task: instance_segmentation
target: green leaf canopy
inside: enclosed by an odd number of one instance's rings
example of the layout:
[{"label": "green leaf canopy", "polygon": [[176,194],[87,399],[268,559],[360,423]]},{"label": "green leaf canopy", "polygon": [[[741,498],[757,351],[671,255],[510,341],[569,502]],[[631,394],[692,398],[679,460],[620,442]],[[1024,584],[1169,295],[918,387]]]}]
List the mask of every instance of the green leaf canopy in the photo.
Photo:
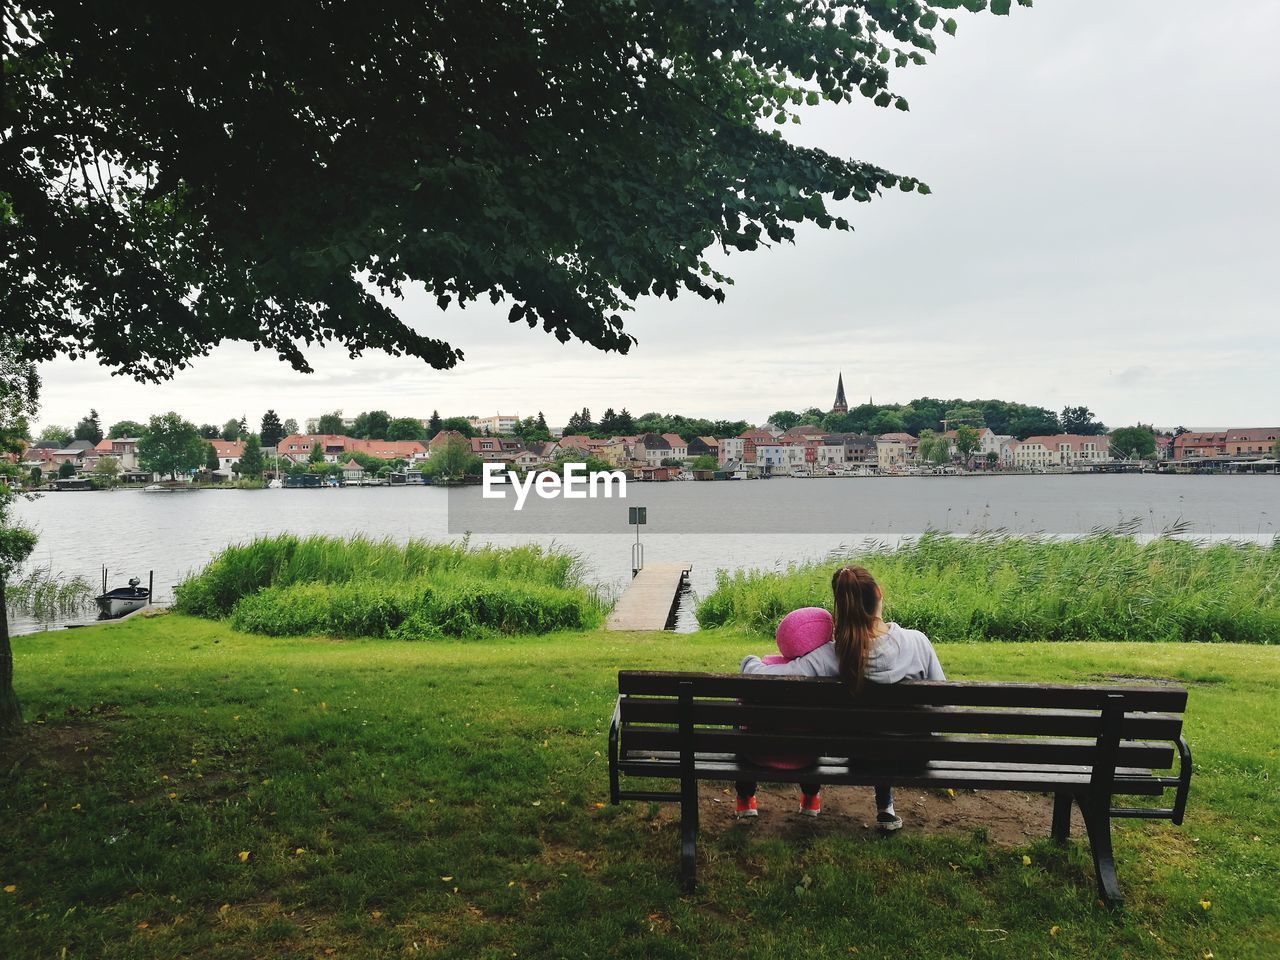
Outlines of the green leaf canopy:
[{"label": "green leaf canopy", "polygon": [[888,88],[890,63],[922,62],[937,29],[954,30],[934,12],[957,3],[913,0],[776,0],[763,4],[450,0],[359,5],[289,0],[243,8],[98,0],[93,4],[17,3],[6,6],[0,176],[0,333],[20,325],[25,359],[94,353],[106,364],[140,379],[163,379],[223,341],[243,341],[272,350],[299,370],[310,370],[302,348],[319,342],[418,357],[439,369],[455,366],[462,352],[398,317],[384,300],[420,281],[442,307],[485,298],[510,304],[509,319],[606,350],[627,351],[634,341],[621,319],[640,297],[688,292],[720,301],[729,281],[703,259],[707,249],[744,250],[793,239],[798,222],[849,229],[827,211],[827,199],[867,201],[883,188],[921,189],[917,180],[784,141],[777,125],[820,99],[906,106]]}]

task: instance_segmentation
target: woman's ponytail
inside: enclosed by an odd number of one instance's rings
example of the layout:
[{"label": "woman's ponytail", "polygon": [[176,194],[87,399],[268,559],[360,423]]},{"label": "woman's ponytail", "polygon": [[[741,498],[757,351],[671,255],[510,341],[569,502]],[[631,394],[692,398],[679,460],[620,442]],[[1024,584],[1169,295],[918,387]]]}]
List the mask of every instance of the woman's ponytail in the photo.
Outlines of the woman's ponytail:
[{"label": "woman's ponytail", "polygon": [[861,566],[846,566],[837,570],[831,581],[835,608],[834,625],[834,645],[842,678],[851,685],[855,693],[861,689],[866,664],[874,637],[880,599],[880,591],[871,573]]}]

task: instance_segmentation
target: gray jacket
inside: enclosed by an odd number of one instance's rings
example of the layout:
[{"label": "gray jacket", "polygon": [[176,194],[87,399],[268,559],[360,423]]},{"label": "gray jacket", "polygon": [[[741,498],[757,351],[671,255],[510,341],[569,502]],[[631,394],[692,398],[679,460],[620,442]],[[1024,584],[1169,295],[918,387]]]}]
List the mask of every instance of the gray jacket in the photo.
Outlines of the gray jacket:
[{"label": "gray jacket", "polygon": [[[869,653],[864,678],[869,682],[887,684],[907,680],[946,680],[933,646],[923,632],[906,629],[895,623],[887,623],[888,632],[877,638]],[[757,655],[748,655],[741,661],[741,673],[748,674],[827,677],[839,675],[839,665],[833,642],[828,642],[805,656],[780,664],[763,664]]]}]

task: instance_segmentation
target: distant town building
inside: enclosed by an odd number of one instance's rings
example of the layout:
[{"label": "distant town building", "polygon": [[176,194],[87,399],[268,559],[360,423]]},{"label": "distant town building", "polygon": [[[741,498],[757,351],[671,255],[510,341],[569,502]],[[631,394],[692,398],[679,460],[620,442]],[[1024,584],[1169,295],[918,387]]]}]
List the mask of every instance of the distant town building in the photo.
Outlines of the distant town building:
[{"label": "distant town building", "polygon": [[[307,434],[317,434],[321,417],[310,417],[305,420],[304,424]],[[356,418],[343,416],[341,419],[343,429],[350,429],[355,425]]]},{"label": "distant town building", "polygon": [[1270,455],[1280,435],[1280,427],[1269,427],[1265,428],[1232,428],[1227,431],[1226,442],[1226,455],[1236,457],[1261,457]]},{"label": "distant town building", "polygon": [[[320,446],[326,463],[335,463],[345,462],[351,454],[357,452],[385,460],[402,459],[409,461],[425,459],[428,448],[418,441],[396,441],[370,440],[330,434],[294,434],[283,438],[277,445],[276,452],[279,457],[299,464],[309,460],[313,447]],[[221,441],[210,441],[216,444]]]},{"label": "distant town building", "polygon": [[718,457],[720,441],[713,437],[701,436],[703,437],[695,437],[688,441],[687,448],[687,455],[692,458],[708,455]]},{"label": "distant town building", "polygon": [[910,434],[903,432],[892,432],[876,437],[877,464],[882,471],[891,472],[917,459],[918,439]]},{"label": "distant town building", "polygon": [[1059,435],[1030,437],[1009,447],[1012,466],[1022,468],[1039,468],[1090,463],[1102,463],[1111,461],[1109,435],[1095,435],[1091,436],[1060,434]]},{"label": "distant town building", "polygon": [[1181,434],[1172,439],[1172,459],[1176,461],[1216,458],[1262,459],[1270,456],[1273,448],[1280,436],[1280,427],[1259,427],[1243,428],[1236,427],[1220,431],[1194,431]]},{"label": "distant town building", "polygon": [[745,439],[741,437],[719,439],[717,447],[717,465],[725,466],[731,462],[740,465],[745,461]]},{"label": "distant town building", "polygon": [[1188,432],[1176,436],[1173,441],[1173,460],[1179,460],[1226,456],[1227,431],[1216,431]]},{"label": "distant town building", "polygon": [[244,449],[244,441],[238,440],[229,441],[220,438],[206,441],[214,447],[218,460],[219,465],[215,473],[230,478],[233,473],[232,466],[240,460]]},{"label": "distant town building", "polygon": [[514,433],[519,421],[519,415],[502,415],[496,414],[492,416],[478,417],[474,416],[468,417],[468,421],[473,429],[493,435],[509,435]]},{"label": "distant town building", "polygon": [[670,443],[661,435],[650,433],[639,438],[636,444],[634,455],[636,459],[643,460],[646,466],[653,467],[660,466],[663,459],[667,459],[673,456]]},{"label": "distant town building", "polygon": [[688,444],[678,435],[669,433],[662,435],[663,439],[667,441],[671,451],[669,457],[682,460],[688,456]]}]

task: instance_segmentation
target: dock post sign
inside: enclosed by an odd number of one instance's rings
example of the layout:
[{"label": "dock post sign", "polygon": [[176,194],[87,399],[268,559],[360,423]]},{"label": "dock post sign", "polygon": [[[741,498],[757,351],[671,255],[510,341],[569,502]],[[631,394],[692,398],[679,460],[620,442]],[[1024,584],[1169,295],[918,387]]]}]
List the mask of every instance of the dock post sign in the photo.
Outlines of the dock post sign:
[{"label": "dock post sign", "polygon": [[633,577],[643,568],[644,562],[643,546],[640,541],[640,526],[647,524],[647,507],[628,507],[629,525],[636,526],[636,540],[632,547],[632,563]]}]

